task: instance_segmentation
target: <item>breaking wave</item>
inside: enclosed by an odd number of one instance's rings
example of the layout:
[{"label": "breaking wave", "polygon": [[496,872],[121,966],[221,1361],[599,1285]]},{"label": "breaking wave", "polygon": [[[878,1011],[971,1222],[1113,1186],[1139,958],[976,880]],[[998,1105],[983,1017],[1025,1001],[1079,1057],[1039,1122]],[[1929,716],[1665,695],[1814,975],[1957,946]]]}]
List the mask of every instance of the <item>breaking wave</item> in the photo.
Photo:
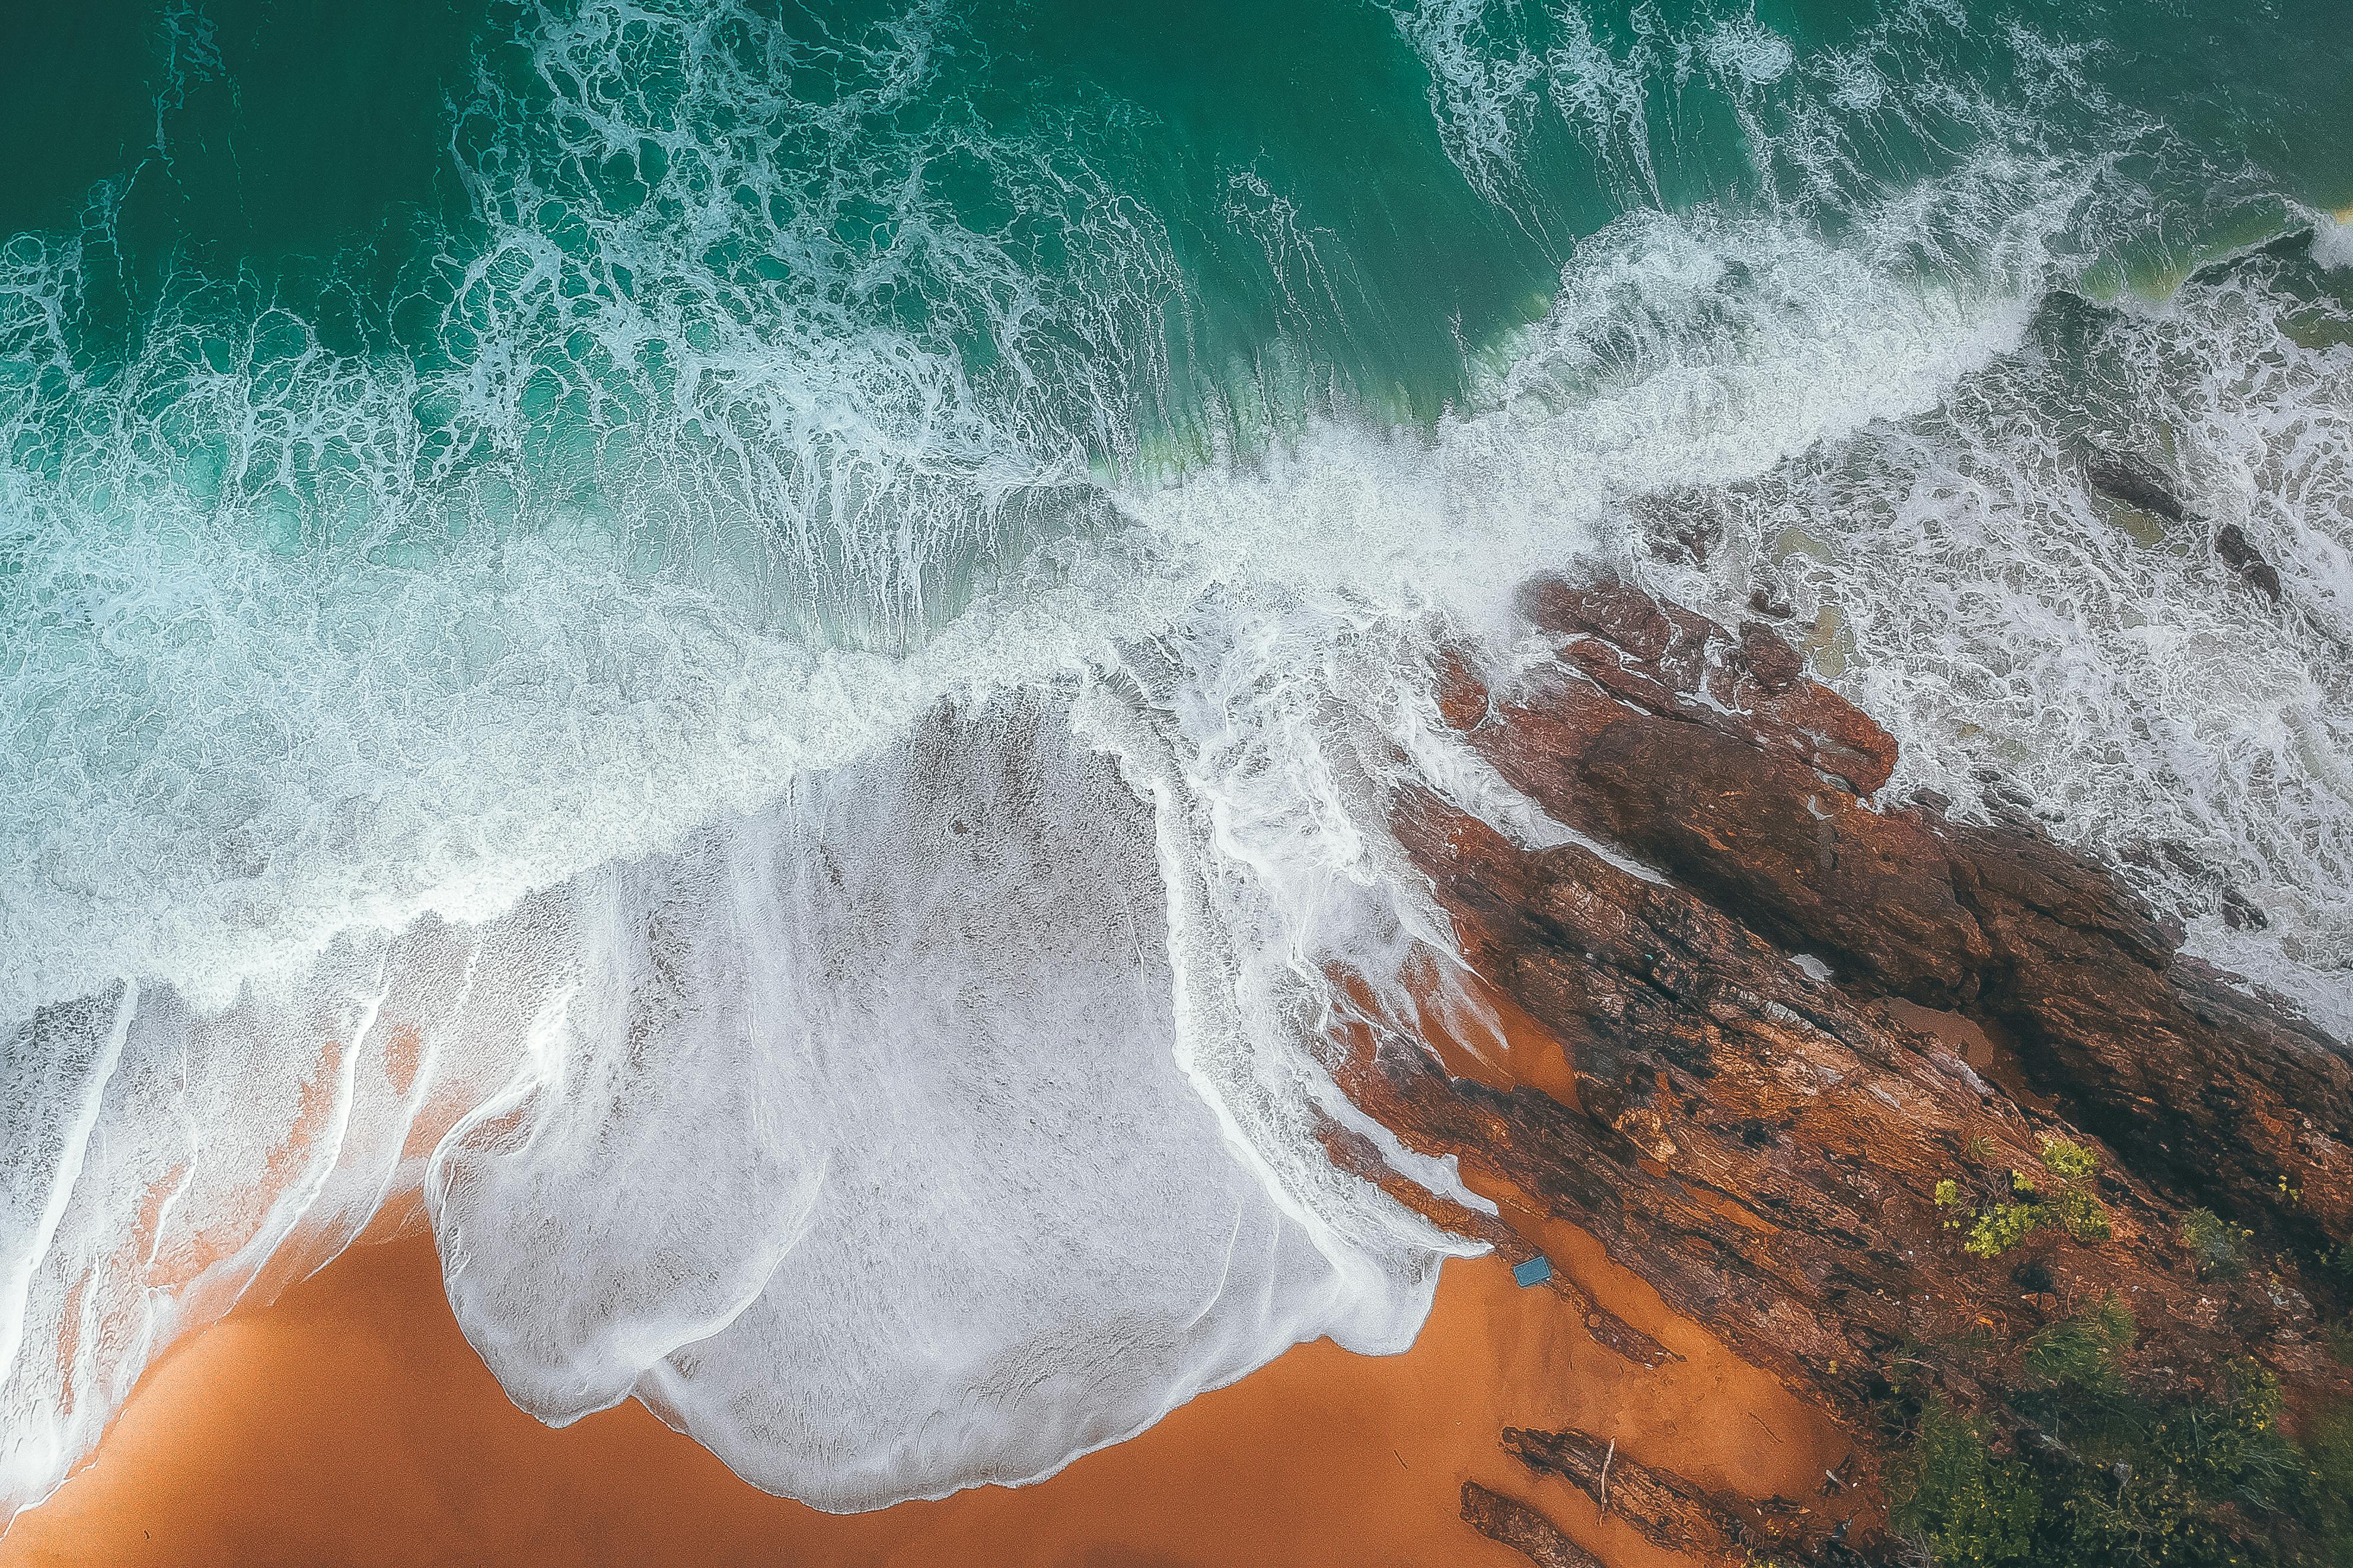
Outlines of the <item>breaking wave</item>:
[{"label": "breaking wave", "polygon": [[[2012,24],[1975,75],[1947,65],[1962,25],[1925,5],[1826,43],[1706,7],[1683,22],[1444,3],[1385,10],[1438,153],[1494,223],[1496,256],[1541,258],[1541,301],[1394,328],[1375,256],[1265,167],[1219,164],[1198,205],[1166,196],[1178,117],[1013,72],[1003,43],[923,5],[833,16],[588,3],[500,8],[449,135],[469,211],[370,284],[168,267],[122,331],[123,186],[100,188],[79,232],[16,235],[0,260],[0,1508],[45,1496],[174,1338],[314,1269],[419,1194],[460,1325],[519,1405],[559,1424],[635,1395],[759,1485],[841,1510],[1039,1477],[1319,1334],[1371,1354],[1409,1343],[1455,1241],[1327,1162],[1318,1129],[1350,1115],[1324,1067],[1340,973],[1380,990],[1446,932],[1387,834],[1385,801],[1413,779],[1525,833],[1535,820],[1437,722],[1424,671],[1442,638],[1514,658],[1514,589],[1531,574],[1606,560],[1731,615],[1759,587],[1788,600],[1814,667],[1899,732],[1902,790],[1937,788],[1967,812],[2021,805],[2125,867],[2208,954],[2353,1025],[2352,322],[2339,229],[2113,100],[2073,50]],[[2171,530],[2094,496],[2077,455],[2085,438],[2155,454],[2179,475],[2200,521]],[[2281,570],[2283,606],[2234,586],[2202,531],[2232,521]],[[2215,195],[2183,268],[2147,249],[2184,180]]]}]

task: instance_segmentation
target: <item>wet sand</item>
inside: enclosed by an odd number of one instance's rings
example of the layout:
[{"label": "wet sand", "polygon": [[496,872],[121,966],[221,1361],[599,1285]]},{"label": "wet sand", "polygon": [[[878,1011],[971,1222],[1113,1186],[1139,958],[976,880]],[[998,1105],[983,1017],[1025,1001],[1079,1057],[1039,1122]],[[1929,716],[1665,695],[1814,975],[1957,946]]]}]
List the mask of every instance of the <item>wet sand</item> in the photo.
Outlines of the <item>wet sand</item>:
[{"label": "wet sand", "polygon": [[1578,1232],[1546,1230],[1557,1264],[1689,1359],[1647,1373],[1594,1344],[1557,1294],[1517,1289],[1497,1258],[1448,1264],[1430,1323],[1405,1355],[1359,1358],[1324,1342],[1299,1347],[1242,1383],[1199,1397],[1133,1442],[1087,1457],[1042,1485],[986,1489],[858,1517],[832,1517],[756,1491],[632,1401],[558,1432],[513,1408],[459,1334],[444,1300],[430,1240],[417,1234],[355,1249],[266,1309],[234,1315],[184,1345],[146,1376],[89,1466],[0,1539],[0,1568],[472,1564],[1031,1564],[1059,1568],[1223,1568],[1238,1564],[1458,1564],[1525,1568],[1525,1559],[1478,1536],[1456,1518],[1461,1481],[1472,1478],[1539,1507],[1617,1568],[1666,1568],[1672,1562],[1564,1482],[1534,1478],[1495,1447],[1502,1426],[1574,1426],[1618,1436],[1622,1451],[1709,1482],[1813,1500],[1812,1483],[1845,1446],[1820,1417],[1664,1309]]}]

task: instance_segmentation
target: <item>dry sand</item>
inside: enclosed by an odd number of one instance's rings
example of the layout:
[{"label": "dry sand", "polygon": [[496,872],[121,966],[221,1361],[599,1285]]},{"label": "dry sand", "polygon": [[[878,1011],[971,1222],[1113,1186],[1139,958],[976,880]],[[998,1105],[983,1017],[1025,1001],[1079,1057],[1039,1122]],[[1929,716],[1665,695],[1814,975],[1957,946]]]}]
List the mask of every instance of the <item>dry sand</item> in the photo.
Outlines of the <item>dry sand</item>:
[{"label": "dry sand", "polygon": [[1533,1478],[1495,1447],[1503,1425],[1574,1425],[1619,1437],[1621,1451],[1709,1481],[1804,1498],[1844,1445],[1820,1417],[1663,1307],[1578,1232],[1545,1228],[1556,1262],[1619,1311],[1690,1358],[1649,1373],[1600,1349],[1551,1290],[1519,1290],[1496,1258],[1449,1264],[1428,1329],[1403,1356],[1359,1358],[1324,1342],[1299,1347],[1250,1379],[1197,1399],[1134,1441],[1083,1458],[1050,1481],[842,1519],[759,1493],[633,1402],[557,1432],[512,1406],[454,1326],[429,1241],[417,1234],[355,1249],[266,1309],[234,1315],[184,1345],[145,1378],[90,1465],[0,1540],[0,1568],[60,1564],[189,1568],[403,1564],[1030,1564],[1058,1568],[1204,1568],[1259,1564],[1525,1564],[1457,1521],[1459,1485],[1471,1478],[1535,1503],[1619,1568],[1660,1568],[1671,1562],[1565,1483]]}]

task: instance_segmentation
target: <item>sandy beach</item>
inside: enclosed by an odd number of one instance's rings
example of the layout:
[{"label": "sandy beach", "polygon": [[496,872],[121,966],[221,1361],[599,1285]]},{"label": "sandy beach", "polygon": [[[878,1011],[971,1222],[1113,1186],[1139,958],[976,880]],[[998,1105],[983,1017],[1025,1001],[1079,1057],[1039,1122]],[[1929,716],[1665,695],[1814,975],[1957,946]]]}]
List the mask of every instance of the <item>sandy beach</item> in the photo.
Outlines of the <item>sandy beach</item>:
[{"label": "sandy beach", "polygon": [[1242,1563],[1512,1563],[1516,1558],[1457,1521],[1460,1484],[1470,1478],[1539,1505],[1617,1568],[1661,1568],[1672,1562],[1562,1482],[1535,1479],[1495,1447],[1503,1425],[1580,1425],[1706,1482],[1813,1500],[1809,1480],[1844,1452],[1839,1435],[1774,1384],[1669,1313],[1577,1232],[1547,1238],[1565,1271],[1687,1358],[1650,1373],[1594,1344],[1558,1295],[1519,1288],[1494,1258],[1448,1265],[1430,1324],[1407,1354],[1366,1359],[1321,1342],[1299,1347],[1249,1379],[1198,1398],[1134,1441],[1087,1457],[1039,1486],[979,1489],[861,1516],[834,1517],[758,1492],[634,1402],[554,1431],[512,1406],[459,1332],[441,1295],[435,1252],[421,1233],[355,1249],[269,1307],[235,1315],[187,1342],[146,1377],[90,1464],[0,1540],[3,1568],[466,1563],[818,1564],[1018,1563],[1075,1568],[1187,1568]]},{"label": "sandy beach", "polygon": [[0,1568],[2353,1568],[2353,137],[2349,5],[1872,0],[1194,0],[1146,5],[111,0],[14,7],[0,59]]}]

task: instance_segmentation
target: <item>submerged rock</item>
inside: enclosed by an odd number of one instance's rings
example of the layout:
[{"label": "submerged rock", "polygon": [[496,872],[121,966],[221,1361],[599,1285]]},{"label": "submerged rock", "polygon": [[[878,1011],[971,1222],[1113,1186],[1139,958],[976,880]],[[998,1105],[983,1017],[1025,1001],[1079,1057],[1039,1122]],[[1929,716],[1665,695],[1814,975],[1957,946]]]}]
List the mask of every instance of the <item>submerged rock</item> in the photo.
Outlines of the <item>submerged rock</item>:
[{"label": "submerged rock", "polygon": [[[2192,514],[2172,477],[2158,465],[2143,457],[2086,441],[2084,463],[2086,479],[2095,491],[2175,524],[2185,523]],[[2264,594],[2274,604],[2280,603],[2284,593],[2278,574],[2236,523],[2224,523],[2215,533],[2212,543],[2216,555],[2251,586]]]},{"label": "submerged rock", "polygon": [[1796,613],[1785,589],[1776,584],[1761,583],[1752,587],[1748,599],[1749,606],[1757,613],[1775,620],[1789,620]]},{"label": "submerged rock", "polygon": [[2281,602],[2283,595],[2282,583],[2277,572],[2251,542],[2238,524],[2225,524],[2217,532],[2214,542],[2215,553],[2251,586],[2262,592],[2275,605]]},{"label": "submerged rock", "polygon": [[2271,921],[2264,911],[2234,885],[2225,884],[2219,894],[2219,910],[2226,923],[2233,930],[2267,930]]},{"label": "submerged rock", "polygon": [[2112,449],[2094,442],[2087,442],[2084,461],[2085,477],[2094,489],[2113,499],[2179,524],[2188,519],[2188,508],[2176,490],[2172,478],[2152,462],[2135,454]]}]

